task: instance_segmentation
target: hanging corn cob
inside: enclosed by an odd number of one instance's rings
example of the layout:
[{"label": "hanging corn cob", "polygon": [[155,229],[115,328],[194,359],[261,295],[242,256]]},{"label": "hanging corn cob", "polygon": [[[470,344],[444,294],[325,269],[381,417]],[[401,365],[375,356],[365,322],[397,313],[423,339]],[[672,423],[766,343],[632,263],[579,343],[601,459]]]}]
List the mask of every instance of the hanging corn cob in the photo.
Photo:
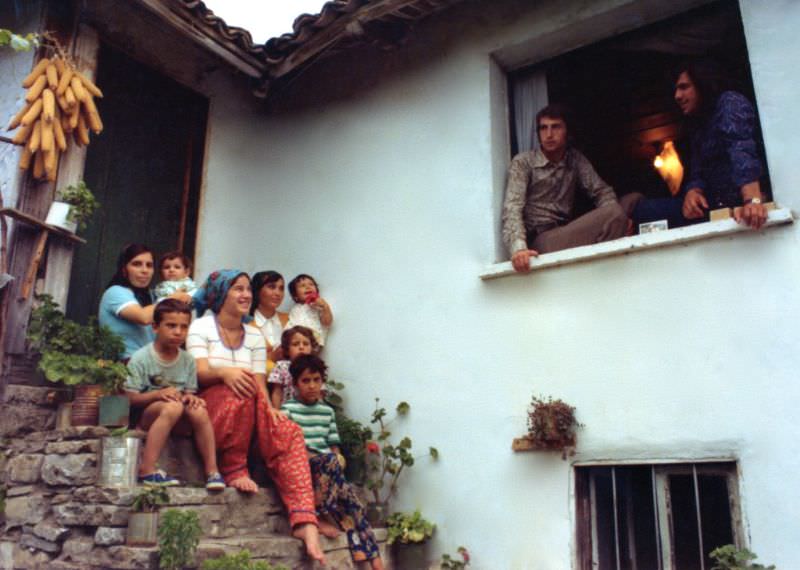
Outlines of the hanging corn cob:
[{"label": "hanging corn cob", "polygon": [[55,181],[60,154],[67,150],[68,135],[72,135],[76,145],[84,146],[90,143],[89,131],[99,134],[104,128],[94,99],[103,97],[101,90],[91,81],[75,69],[70,60],[57,54],[51,58],[42,58],[21,84],[26,89],[25,104],[12,119],[8,126],[8,130],[18,129],[12,141],[24,147],[19,164],[20,169],[26,170],[33,166],[33,177]]}]

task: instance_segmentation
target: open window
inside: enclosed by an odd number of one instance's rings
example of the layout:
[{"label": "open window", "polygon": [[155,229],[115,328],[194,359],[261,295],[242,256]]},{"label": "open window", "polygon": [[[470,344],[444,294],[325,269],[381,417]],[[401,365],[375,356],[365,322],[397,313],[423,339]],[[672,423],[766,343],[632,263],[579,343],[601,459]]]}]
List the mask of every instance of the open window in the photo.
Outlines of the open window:
[{"label": "open window", "polygon": [[575,468],[576,479],[578,567],[583,570],[707,570],[713,566],[708,553],[728,543],[743,547],[737,472],[736,464],[732,462],[715,463],[592,466]]},{"label": "open window", "polygon": [[[755,95],[741,16],[736,0],[723,0],[566,52],[528,66],[506,69],[509,125],[509,159],[519,152],[533,149],[537,144],[533,124],[536,112],[547,103],[564,103],[573,111],[571,131],[575,146],[585,155],[603,180],[613,187],[618,197],[637,191],[650,198],[671,197],[679,192],[683,175],[689,169],[688,135],[682,127],[683,119],[673,99],[674,87],[671,74],[677,64],[689,58],[705,58],[717,63],[728,79],[731,88],[741,93],[755,105]],[[760,180],[762,191],[768,199],[772,198],[766,158],[756,106],[756,141],[765,170]],[[584,193],[577,190],[573,219],[595,207]],[[628,245],[627,252],[639,246],[637,242]],[[483,278],[499,276],[492,272],[485,272]],[[579,256],[558,257],[591,257],[588,252]],[[546,47],[552,40],[541,40]],[[505,63],[501,53],[497,61]],[[736,231],[733,222],[729,230]]]}]

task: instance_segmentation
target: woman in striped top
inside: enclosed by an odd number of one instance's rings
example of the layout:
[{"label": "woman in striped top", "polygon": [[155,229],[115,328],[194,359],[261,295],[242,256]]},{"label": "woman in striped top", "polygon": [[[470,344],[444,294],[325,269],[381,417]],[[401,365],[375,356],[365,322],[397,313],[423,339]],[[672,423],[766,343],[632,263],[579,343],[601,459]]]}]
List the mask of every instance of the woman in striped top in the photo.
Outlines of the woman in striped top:
[{"label": "woman in striped top", "polygon": [[256,493],[259,487],[250,477],[247,467],[247,457],[252,435],[256,434],[258,446],[271,476],[287,509],[294,536],[303,540],[308,554],[317,561],[326,562],[320,546],[309,467],[306,457],[303,435],[299,427],[284,417],[270,403],[266,389],[266,342],[258,330],[248,325],[252,294],[248,274],[237,270],[220,270],[212,273],[195,297],[195,305],[201,315],[210,307],[211,314],[195,320],[190,326],[186,349],[196,359],[198,380],[214,430],[220,469],[227,485],[247,493]]}]

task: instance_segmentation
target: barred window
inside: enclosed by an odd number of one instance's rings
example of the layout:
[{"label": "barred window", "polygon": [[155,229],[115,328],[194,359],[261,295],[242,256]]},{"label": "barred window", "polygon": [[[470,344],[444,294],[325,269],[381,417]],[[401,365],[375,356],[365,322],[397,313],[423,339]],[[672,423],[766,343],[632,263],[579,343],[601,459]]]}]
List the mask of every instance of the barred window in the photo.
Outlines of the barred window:
[{"label": "barred window", "polygon": [[716,463],[593,466],[576,468],[577,538],[579,569],[585,570],[709,570],[713,565],[708,554],[716,548],[728,544],[744,546],[740,513],[736,462]]}]

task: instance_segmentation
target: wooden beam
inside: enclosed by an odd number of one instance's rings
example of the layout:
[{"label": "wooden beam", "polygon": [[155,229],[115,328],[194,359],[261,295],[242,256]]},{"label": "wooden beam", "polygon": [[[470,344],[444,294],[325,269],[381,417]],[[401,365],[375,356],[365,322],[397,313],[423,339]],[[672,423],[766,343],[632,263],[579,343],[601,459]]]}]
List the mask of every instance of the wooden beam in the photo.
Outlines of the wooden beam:
[{"label": "wooden beam", "polygon": [[370,21],[379,19],[391,15],[400,10],[418,3],[418,0],[385,0],[387,1],[368,4],[350,14],[340,16],[331,24],[316,33],[269,72],[271,77],[277,78],[287,74],[331,47],[348,34],[348,26],[352,23],[357,22],[362,25]]},{"label": "wooden beam", "polygon": [[253,78],[261,78],[266,69],[266,63],[251,55],[231,41],[225,41],[221,42],[214,38],[217,34],[213,28],[203,23],[191,19],[185,9],[181,7],[181,14],[171,9],[164,0],[135,0],[141,5],[156,15],[163,21],[191,40],[203,46],[240,71]]}]

